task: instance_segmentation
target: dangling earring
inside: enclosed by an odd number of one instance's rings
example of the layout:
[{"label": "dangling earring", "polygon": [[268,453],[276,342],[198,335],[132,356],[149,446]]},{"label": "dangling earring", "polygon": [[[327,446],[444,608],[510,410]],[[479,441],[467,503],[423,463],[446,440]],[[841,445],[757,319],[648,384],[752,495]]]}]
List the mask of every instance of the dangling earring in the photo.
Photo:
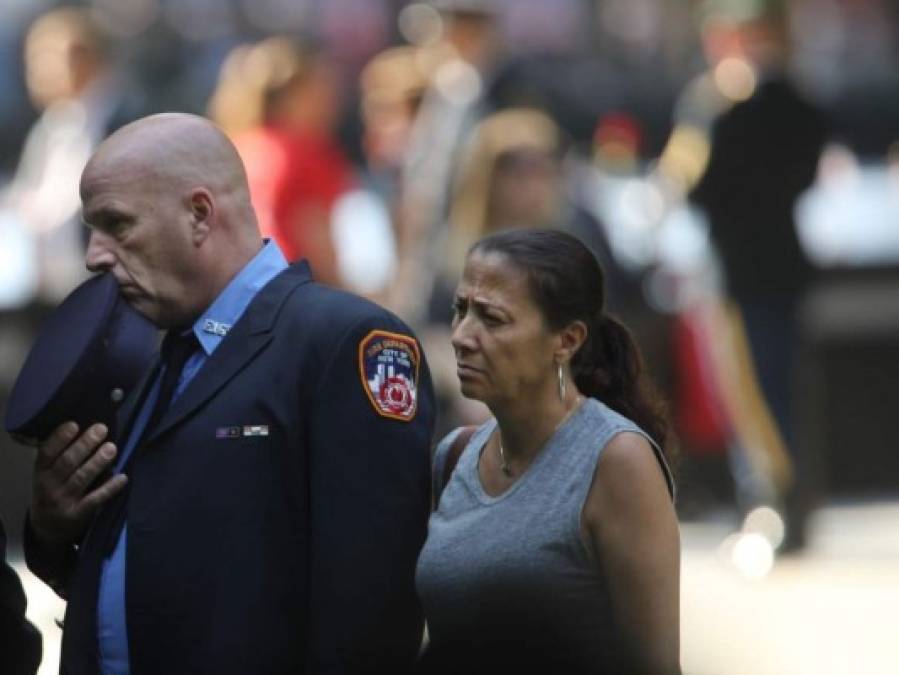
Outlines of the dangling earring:
[{"label": "dangling earring", "polygon": [[566,399],[566,384],[564,376],[563,368],[561,363],[559,363],[557,372],[558,374],[558,383],[560,400],[564,402]]}]

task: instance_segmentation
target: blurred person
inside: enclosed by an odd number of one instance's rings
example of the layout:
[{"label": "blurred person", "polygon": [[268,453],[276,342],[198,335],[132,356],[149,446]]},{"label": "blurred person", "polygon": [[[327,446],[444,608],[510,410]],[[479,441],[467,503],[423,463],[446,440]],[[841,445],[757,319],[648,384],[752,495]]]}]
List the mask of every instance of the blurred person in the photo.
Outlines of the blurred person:
[{"label": "blurred person", "polygon": [[479,427],[454,430],[438,444],[433,469],[435,508],[417,568],[417,585],[425,611],[431,641],[420,664],[422,673],[556,672],[561,673],[679,673],[679,532],[673,504],[674,484],[664,454],[668,437],[666,420],[642,373],[641,357],[628,329],[604,310],[604,275],[595,257],[578,239],[557,230],[508,230],[480,239],[471,249],[455,296],[452,340],[462,395],[485,402],[493,417]]},{"label": "blurred person", "polygon": [[727,293],[739,308],[755,373],[776,425],[794,465],[792,474],[794,480],[785,497],[787,535],[784,550],[803,547],[809,494],[811,449],[798,448],[793,411],[796,352],[799,343],[798,312],[815,271],[800,243],[794,216],[796,200],[813,182],[826,135],[822,113],[800,93],[786,72],[789,42],[785,11],[778,3],[770,3],[758,13],[737,16],[723,12],[713,14],[705,37],[718,61],[710,65],[723,85],[729,81],[728,72],[745,68],[747,87],[712,123],[708,159],[688,197],[707,213],[712,242],[722,262]]},{"label": "blurred person", "polygon": [[[84,245],[78,211],[77,179],[94,147],[111,131],[130,119],[139,102],[113,66],[110,42],[92,19],[88,9],[68,7],[50,11],[37,18],[28,30],[24,44],[25,81],[30,98],[41,114],[29,132],[14,177],[0,195],[0,217],[22,256],[10,262],[6,269],[20,278],[9,282],[22,288],[20,297],[8,299],[9,306],[26,304],[34,294],[37,300],[52,305],[62,299],[85,275],[82,263]],[[22,284],[22,276],[33,280],[30,288]]]},{"label": "blurred person", "polygon": [[321,282],[336,285],[340,283],[331,225],[331,211],[338,197],[353,185],[352,168],[337,141],[335,131],[340,112],[339,82],[336,67],[321,50],[286,37],[274,36],[253,44],[239,46],[230,53],[223,64],[217,88],[209,101],[209,116],[231,136],[246,166],[253,202],[259,214],[262,236],[275,238],[289,261],[307,258]]},{"label": "blurred person", "polygon": [[101,144],[82,174],[83,214],[91,230],[86,262],[90,271],[113,273],[127,302],[166,332],[160,361],[123,406],[115,439],[103,425],[62,424],[38,449],[25,549],[29,567],[67,601],[60,670],[66,673],[403,673],[411,667],[421,642],[422,618],[413,583],[415,561],[425,536],[429,497],[429,456],[433,404],[428,371],[418,343],[403,322],[374,304],[313,282],[307,263],[288,265],[276,242],[261,239],[241,159],[225,135],[206,119],[184,114],[161,114],[127,125]]},{"label": "blurred person", "polygon": [[408,44],[389,48],[375,55],[364,67],[359,78],[363,132],[362,144],[369,176],[374,189],[390,203],[394,202],[400,189],[401,172],[408,152],[414,127],[428,82],[427,58],[422,49]]},{"label": "blurred person", "polygon": [[449,210],[446,238],[447,255],[442,257],[454,282],[460,272],[468,250],[476,240],[492,231],[513,227],[535,228],[555,226],[571,232],[589,246],[605,265],[610,254],[601,224],[575,201],[569,187],[564,163],[565,141],[562,131],[553,119],[541,110],[528,108],[511,108],[491,114],[474,129],[458,174]]},{"label": "blurred person", "polygon": [[427,298],[418,290],[431,284],[433,259],[440,256],[439,243],[443,236],[461,152],[474,128],[490,109],[489,90],[501,57],[497,4],[492,0],[432,0],[429,4],[439,12],[438,30],[422,48],[428,82],[413,127],[402,173],[403,199],[398,243],[399,265],[391,303],[399,313],[415,324],[426,320]]},{"label": "blurred person", "polygon": [[42,653],[42,644],[41,635],[25,616],[27,601],[21,582],[13,569],[6,563],[6,531],[0,519],[0,670],[7,675],[35,675],[40,664]]},{"label": "blurred person", "polygon": [[359,76],[362,147],[365,163],[360,170],[357,188],[346,193],[335,203],[333,229],[340,278],[349,289],[375,299],[389,301],[388,291],[395,274],[398,261],[397,240],[402,227],[402,197],[401,170],[408,149],[413,126],[427,81],[421,50],[415,46],[404,45],[391,47],[378,53],[366,63]]}]

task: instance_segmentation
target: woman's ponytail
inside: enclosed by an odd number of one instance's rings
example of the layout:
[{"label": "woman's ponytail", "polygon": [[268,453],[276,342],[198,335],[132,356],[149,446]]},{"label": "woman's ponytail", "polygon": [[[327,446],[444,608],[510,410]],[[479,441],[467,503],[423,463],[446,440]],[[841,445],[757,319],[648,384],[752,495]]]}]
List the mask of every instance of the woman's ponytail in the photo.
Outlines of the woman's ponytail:
[{"label": "woman's ponytail", "polygon": [[669,429],[664,405],[645,376],[642,358],[629,329],[617,319],[602,312],[588,327],[589,335],[587,342],[572,359],[572,370],[576,385],[584,394],[598,399],[617,412],[632,420],[654,439],[665,452],[668,441]]}]

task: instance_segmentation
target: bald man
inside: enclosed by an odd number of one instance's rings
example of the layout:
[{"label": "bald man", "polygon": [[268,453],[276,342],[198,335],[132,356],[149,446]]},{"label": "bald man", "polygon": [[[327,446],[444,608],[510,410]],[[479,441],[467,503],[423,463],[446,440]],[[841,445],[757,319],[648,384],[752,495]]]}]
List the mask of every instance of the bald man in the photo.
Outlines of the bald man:
[{"label": "bald man", "polygon": [[243,169],[231,143],[208,121],[181,113],[147,117],[121,129],[100,146],[81,175],[83,217],[91,231],[86,260],[89,270],[114,274],[127,301],[166,332],[160,362],[121,411],[119,438],[108,438],[102,424],[79,430],[73,422],[62,425],[38,450],[25,551],[31,568],[68,601],[62,649],[63,673],[399,673],[410,669],[420,643],[422,620],[413,585],[415,561],[426,532],[429,497],[429,449],[433,423],[433,396],[427,367],[416,339],[402,322],[375,304],[315,283],[305,262],[289,266],[274,242],[261,241]]}]

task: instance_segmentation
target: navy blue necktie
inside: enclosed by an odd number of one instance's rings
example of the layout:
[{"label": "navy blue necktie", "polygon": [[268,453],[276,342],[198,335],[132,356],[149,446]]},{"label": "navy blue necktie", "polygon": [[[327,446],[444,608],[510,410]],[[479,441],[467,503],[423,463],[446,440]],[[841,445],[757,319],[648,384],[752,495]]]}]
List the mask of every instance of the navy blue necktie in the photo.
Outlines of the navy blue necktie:
[{"label": "navy blue necktie", "polygon": [[[123,473],[130,474],[146,440],[158,425],[170,405],[175,392],[184,366],[189,358],[200,346],[192,329],[185,333],[174,329],[169,331],[163,341],[161,351],[161,361],[163,365],[162,380],[151,412],[137,442],[133,445],[131,453],[122,469]],[[104,508],[94,525],[93,537],[102,537],[104,557],[108,557],[114,550],[126,520],[128,496],[131,486],[127,486]],[[124,435],[119,439],[124,443],[128,442],[128,435]]]},{"label": "navy blue necktie", "polygon": [[138,450],[149,435],[155,428],[170,405],[175,392],[184,366],[189,358],[198,348],[199,344],[193,330],[183,333],[170,330],[162,342],[161,355],[164,371],[154,406],[128,461],[126,465],[130,465]]}]

